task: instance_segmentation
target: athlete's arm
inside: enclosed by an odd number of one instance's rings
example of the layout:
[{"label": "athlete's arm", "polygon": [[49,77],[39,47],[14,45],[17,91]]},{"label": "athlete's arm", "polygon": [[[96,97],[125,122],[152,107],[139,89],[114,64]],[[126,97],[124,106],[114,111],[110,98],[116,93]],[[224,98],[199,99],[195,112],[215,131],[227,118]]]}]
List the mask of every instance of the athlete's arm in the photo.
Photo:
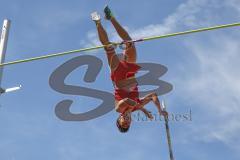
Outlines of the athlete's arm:
[{"label": "athlete's arm", "polygon": [[149,119],[153,119],[153,117],[150,111],[149,111],[144,108],[140,108],[140,109]]},{"label": "athlete's arm", "polygon": [[108,46],[110,47],[105,47],[105,49],[108,61],[109,66],[112,71],[116,69],[119,63],[119,59],[117,55],[116,54],[115,50],[113,46]]},{"label": "athlete's arm", "polygon": [[156,93],[151,93],[147,95],[142,99],[141,98],[141,103],[138,108],[139,110],[144,109],[145,105],[149,103],[150,101],[154,101],[153,102],[157,108],[160,115],[167,116],[167,112],[162,110],[161,106]]}]

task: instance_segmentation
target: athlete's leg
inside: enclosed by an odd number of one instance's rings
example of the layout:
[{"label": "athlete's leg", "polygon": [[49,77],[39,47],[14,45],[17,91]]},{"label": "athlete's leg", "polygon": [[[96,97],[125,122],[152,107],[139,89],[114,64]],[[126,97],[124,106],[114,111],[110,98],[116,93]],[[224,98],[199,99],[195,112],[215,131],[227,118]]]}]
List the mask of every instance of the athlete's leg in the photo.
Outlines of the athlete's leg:
[{"label": "athlete's leg", "polygon": [[96,22],[96,25],[97,29],[100,42],[104,45],[106,45],[110,44],[108,36],[106,31],[103,27],[100,21]]},{"label": "athlete's leg", "polygon": [[[97,29],[100,42],[104,45],[110,45],[106,47],[104,47],[104,48],[107,54],[108,62],[111,69],[112,70],[114,70],[117,66],[119,62],[119,60],[115,52],[115,50],[113,46],[109,44],[111,43],[110,42],[106,31],[103,27],[100,20],[100,17],[95,11],[93,14],[92,12],[92,18],[95,22]],[[99,17],[97,17],[98,15]]]},{"label": "athlete's leg", "polygon": [[[124,41],[131,41],[132,39],[126,30],[123,28],[112,14],[111,11],[107,5],[104,10],[105,14],[105,17],[109,20],[110,20],[118,34],[122,39]],[[128,62],[130,62],[135,63],[136,61],[136,49],[134,45],[134,43],[130,42],[128,43],[126,43],[125,57]]]},{"label": "athlete's leg", "polygon": [[127,31],[124,29],[116,19],[115,17],[112,17],[110,20],[117,32],[122,39],[126,41],[131,40],[131,38]]},{"label": "athlete's leg", "polygon": [[[125,57],[127,61],[132,63],[136,63],[136,50],[135,46],[133,42],[129,42],[125,44],[126,46],[125,53],[124,53],[126,57]],[[128,33],[119,23],[113,16],[110,20],[120,37],[125,41],[130,41],[132,40],[129,34]]]}]

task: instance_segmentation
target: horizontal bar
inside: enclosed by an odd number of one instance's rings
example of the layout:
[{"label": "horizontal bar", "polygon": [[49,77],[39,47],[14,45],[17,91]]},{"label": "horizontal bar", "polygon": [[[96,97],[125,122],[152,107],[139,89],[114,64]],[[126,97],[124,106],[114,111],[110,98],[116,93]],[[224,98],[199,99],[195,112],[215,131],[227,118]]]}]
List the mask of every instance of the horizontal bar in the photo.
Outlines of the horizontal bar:
[{"label": "horizontal bar", "polygon": [[[92,50],[96,50],[107,46],[109,45],[100,45],[98,46],[97,46],[86,48],[74,50],[63,52],[41,56],[25,59],[8,62],[0,64],[0,67],[10,65],[27,62],[44,59],[60,56],[66,55],[69,54],[83,52]],[[196,29],[197,30],[192,30],[181,32],[172,33],[164,35],[150,37],[144,38],[137,40],[132,40],[132,42],[137,42],[153,40],[158,39],[170,37],[182,35],[189,34],[193,33],[206,31],[219,29],[233,27],[240,26],[240,23],[231,23],[233,24],[228,24],[215,26],[211,27]],[[112,43],[115,45],[119,45],[123,43],[121,42],[116,42],[118,43]]]}]

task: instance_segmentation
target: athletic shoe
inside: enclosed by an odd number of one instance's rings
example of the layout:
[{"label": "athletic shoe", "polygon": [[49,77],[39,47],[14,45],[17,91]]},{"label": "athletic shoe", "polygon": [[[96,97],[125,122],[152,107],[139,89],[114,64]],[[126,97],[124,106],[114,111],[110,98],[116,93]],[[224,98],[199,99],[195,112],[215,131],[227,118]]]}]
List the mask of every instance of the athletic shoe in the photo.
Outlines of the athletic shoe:
[{"label": "athletic shoe", "polygon": [[101,20],[99,19],[101,19],[99,14],[97,12],[93,12],[92,14],[91,12],[91,17],[93,21],[97,22]]},{"label": "athletic shoe", "polygon": [[104,9],[105,17],[105,19],[110,20],[113,16],[113,15],[109,7],[107,5]]}]

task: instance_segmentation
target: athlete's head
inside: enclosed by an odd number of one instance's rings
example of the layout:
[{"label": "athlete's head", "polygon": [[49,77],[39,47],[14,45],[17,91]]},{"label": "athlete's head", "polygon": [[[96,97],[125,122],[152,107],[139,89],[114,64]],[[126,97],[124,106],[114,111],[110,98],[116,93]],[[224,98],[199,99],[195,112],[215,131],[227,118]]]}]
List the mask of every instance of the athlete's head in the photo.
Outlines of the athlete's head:
[{"label": "athlete's head", "polygon": [[128,131],[130,127],[131,121],[131,115],[129,114],[122,114],[124,115],[120,115],[117,120],[116,123],[117,126],[120,132],[124,133]]}]

